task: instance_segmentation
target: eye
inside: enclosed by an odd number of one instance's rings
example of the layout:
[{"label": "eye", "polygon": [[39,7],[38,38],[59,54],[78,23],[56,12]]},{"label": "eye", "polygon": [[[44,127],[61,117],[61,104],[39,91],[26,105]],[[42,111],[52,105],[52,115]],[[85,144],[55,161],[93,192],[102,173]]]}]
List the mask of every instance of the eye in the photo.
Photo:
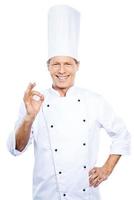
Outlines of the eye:
[{"label": "eye", "polygon": [[57,63],[52,64],[55,66],[60,65]]},{"label": "eye", "polygon": [[70,63],[65,63],[65,66],[69,67],[72,66]]},{"label": "eye", "polygon": [[57,68],[61,65],[58,63],[53,63],[52,66],[56,68]]}]

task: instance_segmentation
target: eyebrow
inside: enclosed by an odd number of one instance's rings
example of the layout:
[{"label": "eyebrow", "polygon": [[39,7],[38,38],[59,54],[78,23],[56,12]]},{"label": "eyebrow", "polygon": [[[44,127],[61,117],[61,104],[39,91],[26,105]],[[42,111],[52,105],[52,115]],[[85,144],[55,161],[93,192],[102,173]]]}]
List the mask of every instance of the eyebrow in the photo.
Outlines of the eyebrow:
[{"label": "eyebrow", "polygon": [[[63,62],[64,65],[68,64],[66,65],[70,65],[73,64],[67,61]],[[62,64],[58,61],[54,61],[52,64],[52,65],[57,64]]]},{"label": "eyebrow", "polygon": [[64,64],[68,64],[70,65],[73,64],[67,61],[65,62],[64,63]]},{"label": "eyebrow", "polygon": [[[47,59],[47,65],[49,65],[51,60],[51,57],[48,61]],[[75,59],[74,60],[76,64],[77,64],[81,63]]]},{"label": "eyebrow", "polygon": [[52,65],[55,64],[60,64],[60,62],[56,61],[55,60],[52,64]]}]

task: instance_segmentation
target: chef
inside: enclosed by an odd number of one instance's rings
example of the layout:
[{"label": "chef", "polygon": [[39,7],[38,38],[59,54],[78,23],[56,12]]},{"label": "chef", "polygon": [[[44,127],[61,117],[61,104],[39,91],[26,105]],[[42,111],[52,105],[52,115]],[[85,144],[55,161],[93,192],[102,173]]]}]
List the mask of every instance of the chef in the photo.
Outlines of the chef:
[{"label": "chef", "polygon": [[[129,154],[129,143],[130,139],[129,134],[124,124],[120,118],[116,116],[111,107],[102,96],[91,91],[74,86],[74,82],[76,74],[79,68],[78,53],[78,47],[80,23],[80,15],[78,11],[66,5],[57,5],[50,8],[48,15],[48,59],[47,64],[52,80],[52,87],[41,93],[34,89],[36,83],[30,83],[25,92],[18,119],[13,132],[9,137],[8,142],[8,148],[11,153],[16,156],[22,154],[33,141],[34,147],[34,151],[35,161],[33,175],[33,200],[100,200],[99,189],[99,185],[110,176],[121,155]],[[104,164],[100,167],[96,167],[96,163],[99,143],[99,136],[101,128],[105,129],[107,134],[111,137],[111,141],[110,152]]]}]

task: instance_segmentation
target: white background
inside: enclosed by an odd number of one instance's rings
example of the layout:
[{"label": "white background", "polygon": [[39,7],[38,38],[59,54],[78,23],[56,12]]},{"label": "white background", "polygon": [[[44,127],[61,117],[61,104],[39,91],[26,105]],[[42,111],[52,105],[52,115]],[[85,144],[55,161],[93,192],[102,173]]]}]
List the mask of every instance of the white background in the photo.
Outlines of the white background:
[{"label": "white background", "polygon": [[[134,130],[134,77],[133,73],[134,63],[134,5],[133,0],[82,0],[28,0],[4,0],[0,2],[0,200],[25,200],[32,200],[32,173],[34,160],[33,157],[33,150],[32,146],[22,155],[18,157],[14,157],[10,155],[6,148],[6,141],[9,134],[13,128],[16,119],[19,106],[25,89],[29,81],[36,81],[39,90],[51,86],[51,80],[46,67],[47,51],[47,11],[50,6],[59,3],[64,3],[72,6],[79,10],[82,14],[81,23],[80,50],[80,55],[81,67],[77,75],[76,84],[82,87],[87,88],[103,95],[112,105],[116,111],[124,120],[132,136],[132,152],[130,156],[122,158],[116,167],[113,173],[108,180],[103,183],[100,188],[101,190],[102,200],[130,200],[134,198],[133,189],[134,172],[133,149],[134,144],[133,140]],[[100,147],[98,165],[102,165],[108,155],[109,149],[109,139],[103,130],[101,133],[101,143]]]}]

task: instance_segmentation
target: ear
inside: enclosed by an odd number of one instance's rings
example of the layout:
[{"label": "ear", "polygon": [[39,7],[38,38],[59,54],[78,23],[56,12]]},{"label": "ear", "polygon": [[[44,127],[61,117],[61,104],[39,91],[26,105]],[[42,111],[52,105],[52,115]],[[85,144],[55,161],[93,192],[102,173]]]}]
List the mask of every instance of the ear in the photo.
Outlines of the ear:
[{"label": "ear", "polygon": [[80,62],[79,61],[76,65],[77,67],[77,71],[78,71],[80,66]]},{"label": "ear", "polygon": [[51,65],[47,64],[47,68],[50,73],[50,66]]},{"label": "ear", "polygon": [[49,72],[50,70],[50,64],[51,58],[47,61],[47,66]]}]

